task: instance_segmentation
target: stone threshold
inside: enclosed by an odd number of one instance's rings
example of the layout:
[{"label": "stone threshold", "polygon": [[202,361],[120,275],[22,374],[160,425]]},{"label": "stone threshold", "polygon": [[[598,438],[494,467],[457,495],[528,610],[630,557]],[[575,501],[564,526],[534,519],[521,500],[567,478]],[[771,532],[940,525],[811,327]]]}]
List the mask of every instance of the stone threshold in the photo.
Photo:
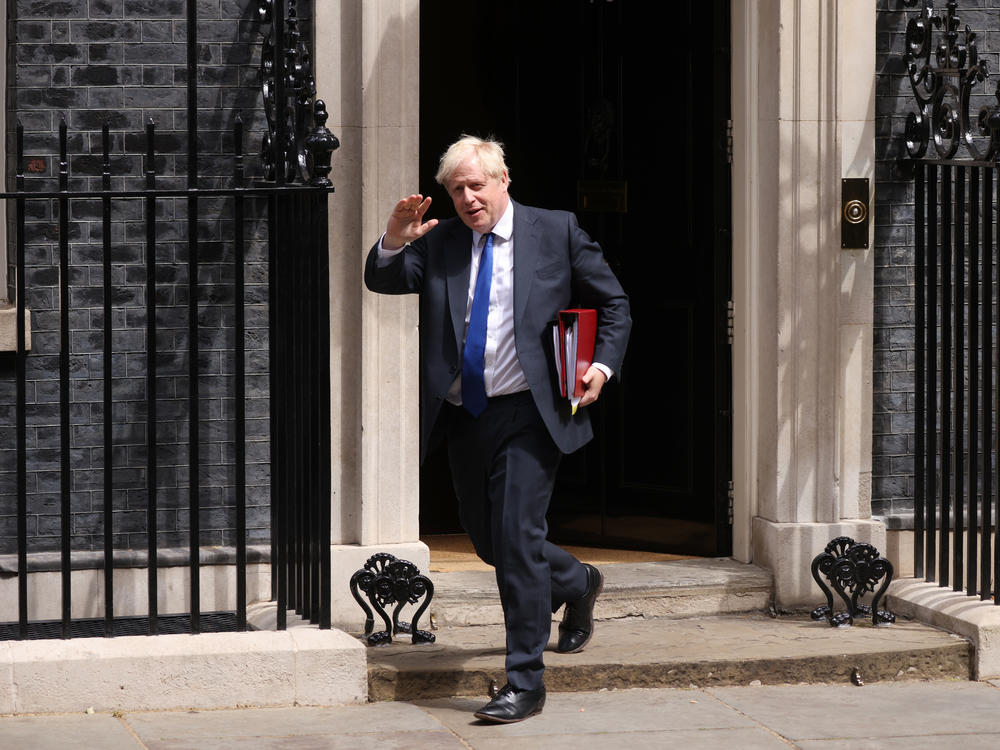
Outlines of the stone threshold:
[{"label": "stone threshold", "polygon": [[[598,618],[648,617],[679,618],[767,610],[772,601],[773,577],[770,572],[754,565],[741,563],[729,558],[701,558],[684,560],[609,564],[599,566],[605,576],[605,585],[594,612]],[[431,604],[418,626],[423,629],[499,624],[503,622],[493,571],[457,571],[429,574],[436,589]],[[359,625],[364,621],[361,610],[353,601],[351,605]]]}]

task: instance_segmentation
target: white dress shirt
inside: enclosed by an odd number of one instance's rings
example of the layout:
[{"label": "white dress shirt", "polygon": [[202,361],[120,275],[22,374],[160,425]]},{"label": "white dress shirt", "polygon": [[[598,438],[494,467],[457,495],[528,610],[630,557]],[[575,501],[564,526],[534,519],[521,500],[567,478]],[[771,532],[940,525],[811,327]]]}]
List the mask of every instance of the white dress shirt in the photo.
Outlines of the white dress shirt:
[{"label": "white dress shirt", "polygon": [[[513,252],[513,229],[514,203],[508,199],[507,209],[493,228],[493,262],[484,357],[484,381],[487,398],[528,390],[528,386],[517,357],[514,331]],[[466,310],[463,343],[468,329],[477,276],[485,242],[483,234],[473,231],[471,252],[470,279]],[[447,396],[448,402],[461,405],[461,379],[460,374],[452,385]]]}]

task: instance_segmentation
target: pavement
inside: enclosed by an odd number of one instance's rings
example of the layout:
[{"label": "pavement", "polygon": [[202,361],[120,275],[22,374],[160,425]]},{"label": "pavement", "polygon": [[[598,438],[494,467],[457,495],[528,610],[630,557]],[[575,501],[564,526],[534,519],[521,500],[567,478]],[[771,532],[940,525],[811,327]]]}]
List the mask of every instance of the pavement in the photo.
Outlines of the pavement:
[{"label": "pavement", "polygon": [[835,750],[931,749],[994,750],[1000,746],[1000,682],[941,681],[852,685],[796,685],[610,690],[550,693],[543,714],[513,725],[487,725],[470,716],[485,701],[466,697],[333,707],[252,708],[198,712],[152,712],[0,717],[0,748],[34,750],[258,750],[300,750],[376,748],[380,750],[455,749],[498,750],[502,748],[561,750],[683,748],[687,750],[738,748],[742,750]]},{"label": "pavement", "polygon": [[441,628],[435,645],[414,647],[404,635],[391,645],[368,649],[370,704],[344,706],[242,707],[216,710],[87,712],[0,716],[0,750],[204,750],[435,749],[549,749],[740,748],[926,748],[1000,748],[1000,682],[970,682],[968,641],[910,620],[876,628],[864,623],[834,629],[805,615],[747,614],[676,619],[634,617],[598,622],[594,640],[582,654],[546,654],[548,697],[543,714],[514,725],[490,725],[475,720],[471,714],[486,702],[489,681],[503,678],[503,628],[491,625]]},{"label": "pavement", "polygon": [[[594,639],[580,655],[546,654],[548,698],[543,714],[513,725],[489,725],[474,719],[472,713],[486,703],[491,682],[503,683],[504,640],[488,573],[469,571],[440,574],[442,595],[421,627],[433,628],[436,644],[414,646],[407,636],[396,636],[394,644],[367,649],[369,704],[335,706],[241,706],[236,698],[223,703],[236,708],[173,711],[123,710],[64,713],[0,715],[0,750],[229,750],[266,750],[474,748],[492,749],[697,748],[894,748],[975,749],[1000,747],[1000,682],[970,682],[973,649],[966,639],[902,617],[896,624],[876,627],[859,620],[853,627],[833,628],[804,614],[768,614],[770,580],[757,569],[725,561],[660,561],[609,566]],[[252,667],[242,665],[247,681],[255,678]]]}]

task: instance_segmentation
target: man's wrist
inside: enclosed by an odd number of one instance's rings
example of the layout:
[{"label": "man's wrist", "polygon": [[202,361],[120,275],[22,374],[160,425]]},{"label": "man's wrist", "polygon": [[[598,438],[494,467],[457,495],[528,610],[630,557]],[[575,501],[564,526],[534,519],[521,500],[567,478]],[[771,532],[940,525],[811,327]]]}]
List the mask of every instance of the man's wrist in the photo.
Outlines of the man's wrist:
[{"label": "man's wrist", "polygon": [[404,248],[408,244],[404,241],[396,241],[390,238],[387,234],[384,234],[380,244],[386,252],[396,252]]},{"label": "man's wrist", "polygon": [[405,247],[406,243],[396,246],[388,240],[387,234],[383,234],[378,245],[378,254],[380,258],[390,258],[402,251]]},{"label": "man's wrist", "polygon": [[605,375],[606,380],[610,380],[614,374],[613,370],[605,365],[601,363],[595,362],[591,364]]}]

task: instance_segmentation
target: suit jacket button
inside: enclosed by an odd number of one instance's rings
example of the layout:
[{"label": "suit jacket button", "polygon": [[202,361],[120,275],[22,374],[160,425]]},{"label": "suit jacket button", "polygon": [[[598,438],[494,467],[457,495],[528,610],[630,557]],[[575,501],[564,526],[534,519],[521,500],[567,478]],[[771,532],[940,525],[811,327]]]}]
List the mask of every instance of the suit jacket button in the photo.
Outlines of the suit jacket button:
[{"label": "suit jacket button", "polygon": [[450,374],[455,374],[457,371],[457,367],[453,365],[454,366],[451,366],[449,370]]}]

